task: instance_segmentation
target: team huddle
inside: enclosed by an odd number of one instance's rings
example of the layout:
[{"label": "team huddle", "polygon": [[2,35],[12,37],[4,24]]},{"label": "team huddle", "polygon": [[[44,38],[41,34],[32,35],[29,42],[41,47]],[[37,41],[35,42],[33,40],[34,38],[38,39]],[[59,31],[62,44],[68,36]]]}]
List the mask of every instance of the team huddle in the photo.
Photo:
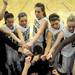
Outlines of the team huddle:
[{"label": "team huddle", "polygon": [[34,37],[30,38],[30,25],[28,25],[28,16],[27,18],[28,13],[23,12],[19,12],[17,16],[18,16],[18,23],[17,25],[14,21],[14,14],[8,11],[6,11],[6,8],[8,4],[8,0],[3,0],[3,7],[0,13],[0,19],[1,21],[4,17],[4,23],[0,28],[0,75],[73,75],[72,72],[74,64],[75,54],[75,15],[72,14],[68,16],[67,20],[66,22],[67,26],[65,26],[64,21],[61,20],[59,15],[57,13],[53,13],[48,16],[47,16],[45,11],[45,7],[43,3],[36,3],[34,7],[35,11],[35,17],[34,22],[32,36]]}]

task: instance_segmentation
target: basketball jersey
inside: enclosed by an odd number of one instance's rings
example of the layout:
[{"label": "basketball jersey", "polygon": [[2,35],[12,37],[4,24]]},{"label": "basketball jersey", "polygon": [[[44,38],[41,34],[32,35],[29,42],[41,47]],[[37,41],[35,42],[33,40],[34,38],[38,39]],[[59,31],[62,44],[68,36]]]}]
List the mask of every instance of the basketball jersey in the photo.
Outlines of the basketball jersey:
[{"label": "basketball jersey", "polygon": [[[42,19],[41,20],[35,19],[33,29],[33,36],[37,33],[41,25]],[[42,35],[41,34],[39,38],[35,44],[36,46],[37,44],[40,45],[43,49],[43,43],[44,39],[43,34]]]},{"label": "basketball jersey", "polygon": [[25,39],[23,39],[27,42],[29,40],[30,32],[30,27],[27,27],[25,28],[19,25],[18,27],[22,32]]},{"label": "basketball jersey", "polygon": [[[59,29],[54,29],[51,25],[51,23],[49,27],[48,25],[48,32],[51,32],[52,33],[52,37],[51,46],[53,46],[57,38],[59,33],[64,29],[64,24],[61,20]],[[55,66],[59,67],[58,66],[58,65],[60,58],[60,51],[55,58],[54,62]]]},{"label": "basketball jersey", "polygon": [[[75,42],[71,43],[64,47],[61,52],[62,54],[63,55],[67,57],[72,56],[70,55],[74,54],[75,50]],[[67,28],[64,28],[64,32],[63,30],[64,34],[64,39],[66,39],[71,36],[75,33],[75,30],[73,33],[69,32]]]},{"label": "basketball jersey", "polygon": [[58,35],[58,33],[64,29],[64,25],[61,21],[60,24],[60,28],[59,29],[55,29],[51,27],[51,25],[48,26],[48,32],[49,30],[52,34],[52,38],[53,40],[51,41],[55,41]]}]

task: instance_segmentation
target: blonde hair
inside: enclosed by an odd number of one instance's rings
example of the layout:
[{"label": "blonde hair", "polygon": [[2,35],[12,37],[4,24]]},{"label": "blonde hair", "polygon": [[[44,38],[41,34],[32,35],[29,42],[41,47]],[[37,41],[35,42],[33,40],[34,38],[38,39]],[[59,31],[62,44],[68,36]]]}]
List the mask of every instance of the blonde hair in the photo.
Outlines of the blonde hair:
[{"label": "blonde hair", "polygon": [[75,19],[75,17],[72,13],[67,19],[67,22],[72,22],[73,21],[74,23]]}]

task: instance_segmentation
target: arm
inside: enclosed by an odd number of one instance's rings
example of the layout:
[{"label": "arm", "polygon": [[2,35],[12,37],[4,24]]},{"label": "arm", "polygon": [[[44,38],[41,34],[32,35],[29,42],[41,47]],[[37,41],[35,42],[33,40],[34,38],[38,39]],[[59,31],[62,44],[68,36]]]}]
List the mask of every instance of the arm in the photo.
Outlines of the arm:
[{"label": "arm", "polygon": [[15,50],[17,50],[17,52],[20,46],[19,45],[12,42],[8,37],[4,37],[4,39],[5,43]]},{"label": "arm", "polygon": [[38,31],[33,38],[32,42],[35,43],[40,36],[44,31],[47,26],[47,21],[43,20],[41,26]]},{"label": "arm", "polygon": [[16,32],[18,36],[21,41],[22,48],[28,48],[27,44],[26,46],[25,37],[24,38],[23,34],[21,30],[17,28],[16,31]]},{"label": "arm", "polygon": [[52,44],[52,33],[50,32],[48,32],[47,39],[47,45],[45,49],[45,53],[43,54],[47,55],[48,54]]},{"label": "arm", "polygon": [[16,50],[26,55],[28,55],[32,56],[33,55],[29,50],[25,49],[22,51],[22,48],[17,44],[13,42],[6,36],[5,37],[5,33],[1,32],[0,33],[0,39],[4,42],[2,43],[6,44],[15,50]]},{"label": "arm", "polygon": [[75,34],[73,34],[73,35],[66,39],[61,42],[63,43],[60,43],[60,44],[57,49],[57,50],[54,51],[53,58],[54,59],[58,52],[62,50],[62,48],[65,48],[63,47],[70,43],[75,41]]},{"label": "arm", "polygon": [[16,30],[16,34],[17,33],[20,40],[25,42],[24,39],[23,34],[20,29],[17,28]]},{"label": "arm", "polygon": [[57,37],[56,41],[55,42],[50,50],[49,54],[47,56],[47,60],[53,57],[52,56],[52,55],[56,48],[57,48],[61,41],[64,36],[64,33],[62,32],[60,32]]},{"label": "arm", "polygon": [[8,0],[3,0],[4,5],[3,6],[3,7],[0,12],[0,20],[2,20],[5,13],[6,8],[8,4]]},{"label": "arm", "polygon": [[41,56],[41,58],[42,60],[46,60],[46,57],[49,52],[50,49],[52,45],[52,33],[48,31],[47,38],[47,43],[44,54]]},{"label": "arm", "polygon": [[30,64],[31,58],[29,55],[25,60],[24,68],[22,74],[23,75],[27,75],[29,67],[30,67],[31,63]]},{"label": "arm", "polygon": [[15,34],[11,32],[9,35],[16,41],[20,44],[21,44],[21,40],[18,38],[17,38]]},{"label": "arm", "polygon": [[46,27],[47,29],[48,22],[46,20],[42,20],[41,26],[38,31],[33,38],[29,43],[27,43],[28,46],[32,46],[37,40],[44,31]]},{"label": "arm", "polygon": [[21,43],[21,40],[17,38],[15,34],[13,33],[12,32],[9,28],[6,28],[2,27],[1,26],[0,31],[8,35],[9,36],[10,36],[16,41],[19,43]]},{"label": "arm", "polygon": [[29,67],[25,65],[24,69],[23,70],[22,75],[27,75]]},{"label": "arm", "polygon": [[[63,37],[64,37],[64,33],[62,31],[58,34],[57,38],[54,44],[53,45],[50,52],[52,51],[52,52],[54,52],[54,50],[58,47],[59,44],[59,45]],[[52,50],[53,50],[53,51]]]},{"label": "arm", "polygon": [[3,42],[11,47],[15,50],[18,50],[19,46],[18,45],[13,43],[9,38],[5,36],[5,33],[1,32],[0,33],[0,38]]}]

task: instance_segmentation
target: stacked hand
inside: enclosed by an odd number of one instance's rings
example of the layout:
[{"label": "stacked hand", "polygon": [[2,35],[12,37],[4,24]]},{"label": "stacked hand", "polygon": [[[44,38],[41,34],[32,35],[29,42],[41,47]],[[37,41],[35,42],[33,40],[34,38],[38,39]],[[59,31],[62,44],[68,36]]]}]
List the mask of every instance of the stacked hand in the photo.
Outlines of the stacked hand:
[{"label": "stacked hand", "polygon": [[52,53],[50,51],[49,53],[46,58],[48,59],[46,60],[52,59]]},{"label": "stacked hand", "polygon": [[29,56],[25,58],[25,63],[29,63],[31,61],[32,57],[30,56]]},{"label": "stacked hand", "polygon": [[26,55],[33,56],[32,52],[27,49],[24,49],[23,53]]},{"label": "stacked hand", "polygon": [[26,48],[28,49],[29,48],[27,44],[26,45],[25,41],[20,41],[19,44],[23,49]]},{"label": "stacked hand", "polygon": [[55,68],[52,72],[53,75],[59,75],[59,74]]},{"label": "stacked hand", "polygon": [[52,57],[54,50],[55,49],[51,48],[49,54],[47,56],[47,60],[52,59],[53,55]]},{"label": "stacked hand", "polygon": [[32,58],[33,57],[29,56],[25,58],[25,64],[24,64],[26,69],[29,69],[30,65],[31,67],[31,62],[30,62]]},{"label": "stacked hand", "polygon": [[33,42],[29,41],[31,42],[26,43],[26,44],[29,48],[33,46]]},{"label": "stacked hand", "polygon": [[18,51],[26,55],[27,56],[33,56],[32,52],[25,48],[23,49],[24,48],[19,48],[19,50]]},{"label": "stacked hand", "polygon": [[32,61],[32,63],[37,62],[39,59],[39,55],[38,55],[34,56],[34,57]]},{"label": "stacked hand", "polygon": [[40,59],[41,58],[44,62],[46,59],[46,55],[45,54],[41,55]]}]

